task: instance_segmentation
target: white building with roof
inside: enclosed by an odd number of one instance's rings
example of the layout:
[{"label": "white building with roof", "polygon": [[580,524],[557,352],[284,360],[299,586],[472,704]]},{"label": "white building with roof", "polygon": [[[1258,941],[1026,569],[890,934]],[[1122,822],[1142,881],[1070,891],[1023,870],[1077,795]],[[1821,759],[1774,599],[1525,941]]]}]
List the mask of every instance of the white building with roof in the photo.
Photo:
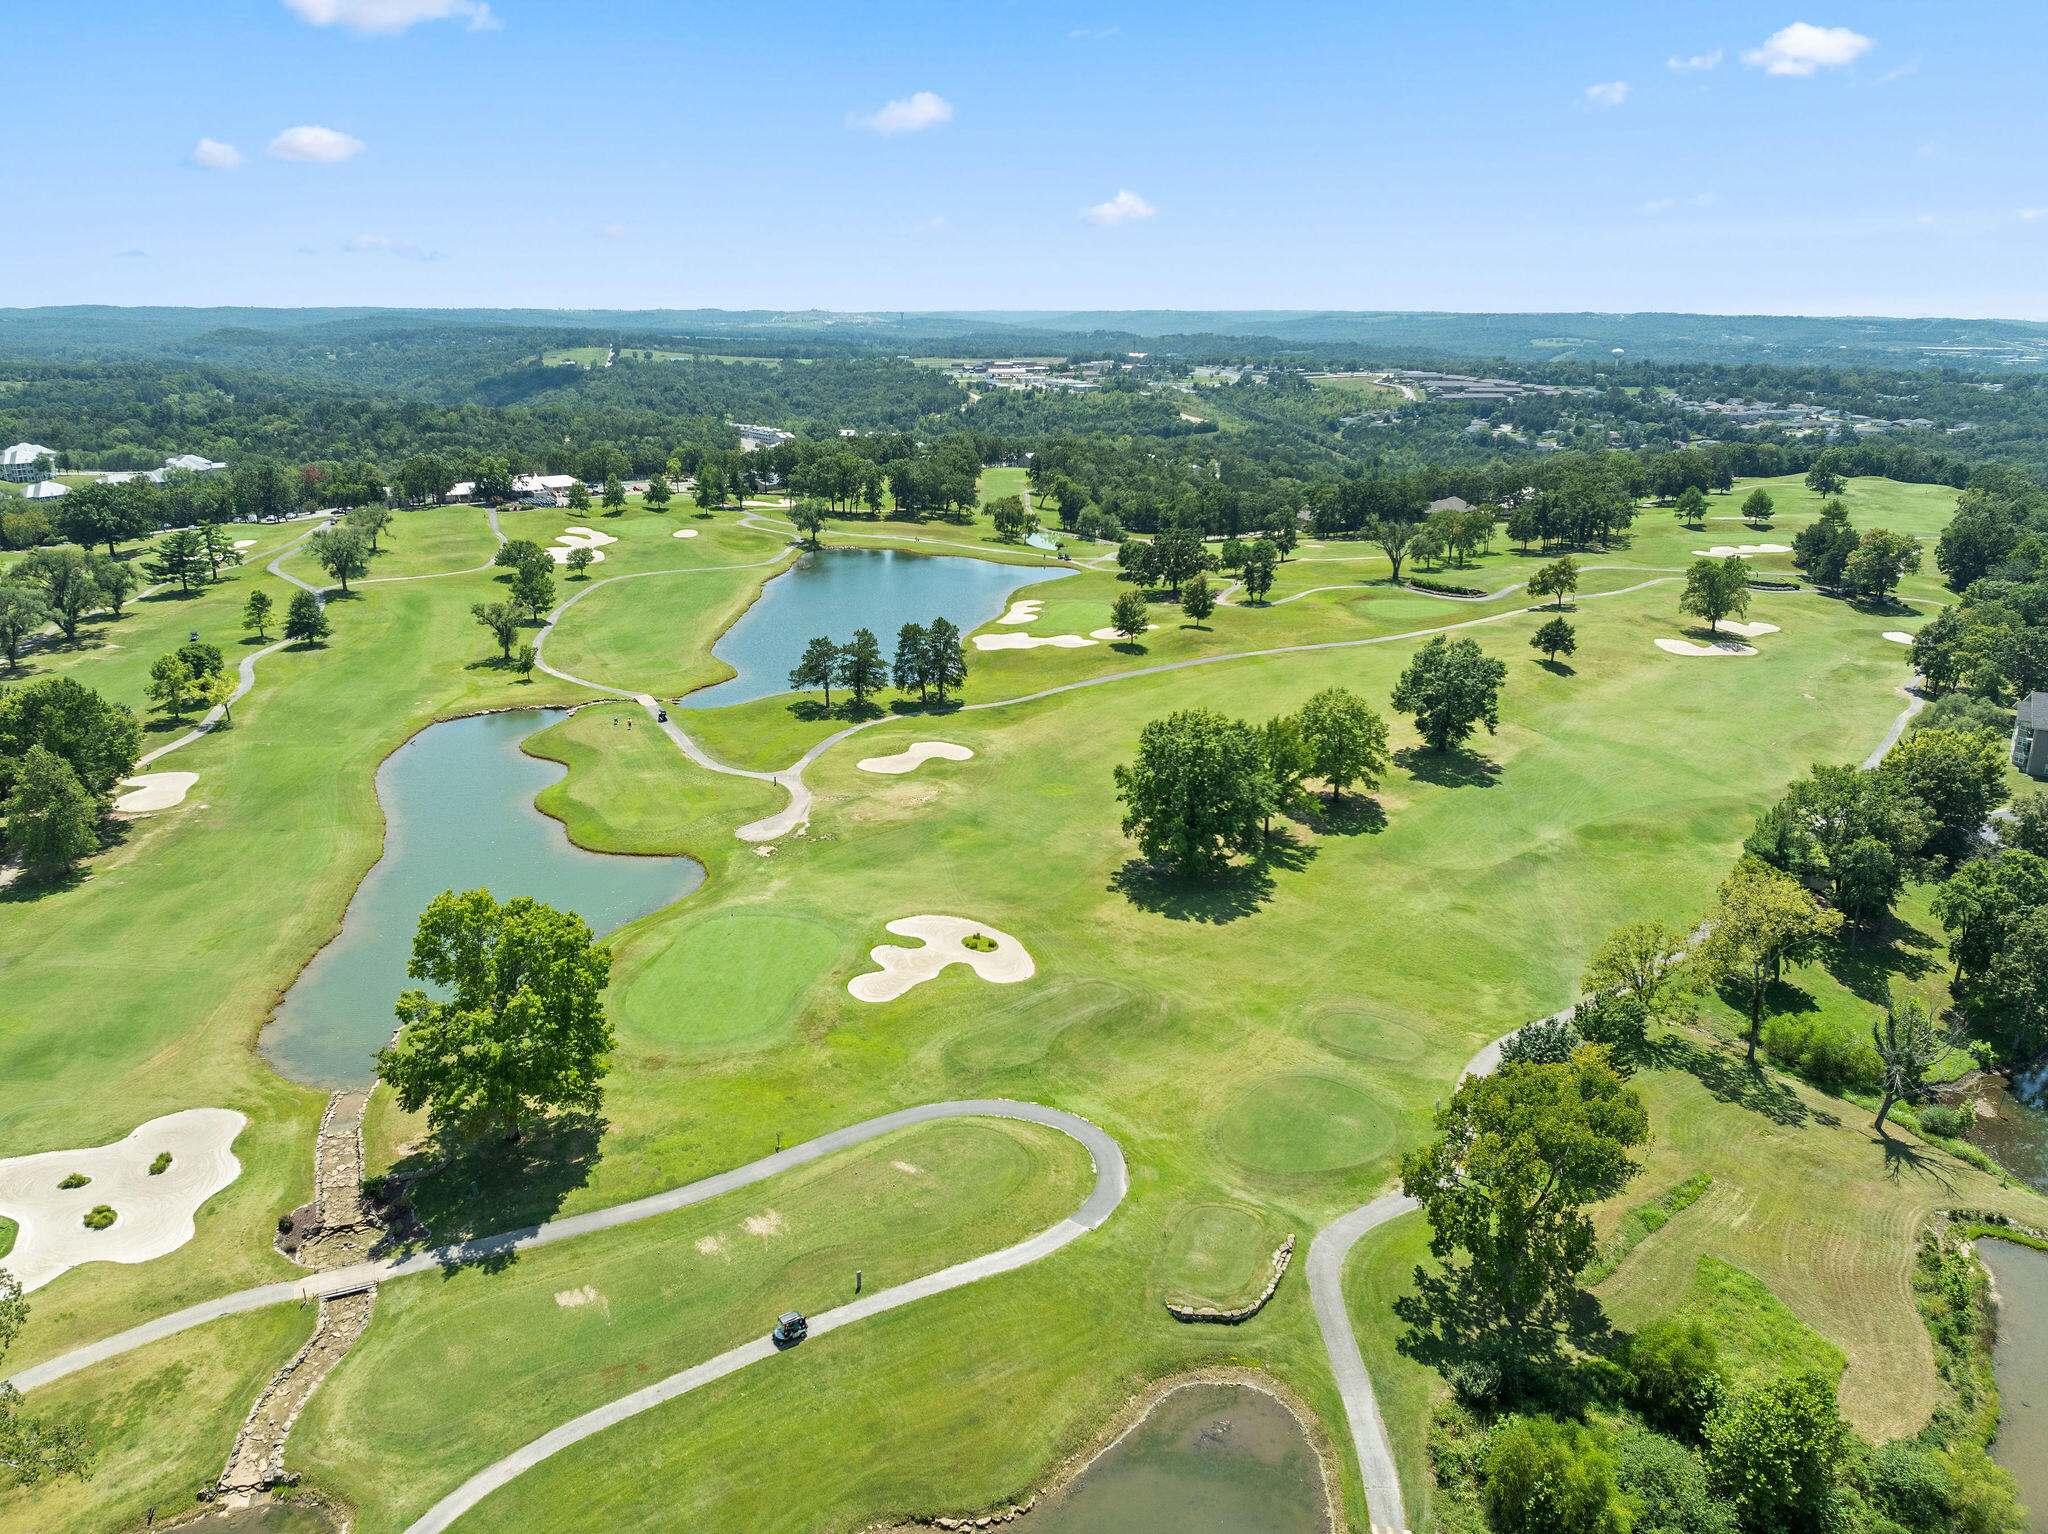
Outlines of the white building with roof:
[{"label": "white building with roof", "polygon": [[22,499],[38,501],[55,499],[68,493],[70,487],[54,479],[44,479],[30,483],[28,489],[22,493]]},{"label": "white building with roof", "polygon": [[48,478],[48,468],[37,468],[39,460],[47,460],[53,466],[57,455],[55,450],[29,442],[20,442],[0,451],[0,479],[15,482],[36,482]]},{"label": "white building with roof", "polygon": [[164,469],[177,469],[197,473],[215,472],[225,470],[227,465],[223,462],[209,460],[200,455],[188,453],[165,458]]}]

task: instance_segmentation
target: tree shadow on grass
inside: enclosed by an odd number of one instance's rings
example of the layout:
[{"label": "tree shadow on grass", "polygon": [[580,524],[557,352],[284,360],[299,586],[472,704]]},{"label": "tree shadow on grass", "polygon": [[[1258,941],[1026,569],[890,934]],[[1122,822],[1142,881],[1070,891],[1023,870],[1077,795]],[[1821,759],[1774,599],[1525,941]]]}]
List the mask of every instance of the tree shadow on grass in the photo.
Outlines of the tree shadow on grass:
[{"label": "tree shadow on grass", "polygon": [[1860,999],[1881,1007],[1887,1002],[1893,979],[1917,980],[1933,972],[1939,964],[1926,950],[1935,946],[1929,935],[1896,922],[1885,935],[1888,940],[1851,949],[1838,944],[1822,963],[1830,977]]},{"label": "tree shadow on grass", "polygon": [[1313,797],[1294,817],[1318,835],[1345,836],[1381,833],[1387,826],[1387,818],[1379,802],[1372,797],[1349,793],[1333,806],[1324,796]]},{"label": "tree shadow on grass", "polygon": [[1647,1045],[1647,1052],[1658,1068],[1691,1074],[1715,1099],[1755,1112],[1782,1127],[1803,1127],[1812,1115],[1795,1091],[1760,1065],[1750,1066],[1745,1059],[1673,1034]]},{"label": "tree shadow on grass", "polygon": [[1409,1328],[1395,1340],[1396,1350],[1461,1385],[1490,1380],[1496,1404],[1538,1406],[1575,1413],[1587,1405],[1586,1378],[1574,1363],[1573,1354],[1603,1354],[1612,1350],[1616,1337],[1599,1299],[1580,1290],[1565,1304],[1550,1303],[1521,1325],[1510,1324],[1490,1297],[1479,1292],[1459,1266],[1433,1272],[1419,1266],[1413,1270],[1414,1290],[1394,1300],[1392,1310]]},{"label": "tree shadow on grass", "polygon": [[1896,1183],[1900,1181],[1902,1173],[1909,1171],[1919,1177],[1934,1181],[1946,1195],[1955,1193],[1956,1186],[1945,1165],[1912,1143],[1892,1138],[1888,1132],[1871,1131],[1869,1138],[1880,1149],[1884,1160],[1884,1174],[1887,1180]]},{"label": "tree shadow on grass", "polygon": [[1443,787],[1491,787],[1497,784],[1502,769],[1497,762],[1464,750],[1436,751],[1423,747],[1405,747],[1393,754],[1394,764],[1417,780]]},{"label": "tree shadow on grass", "polygon": [[[603,1155],[603,1137],[610,1125],[596,1115],[566,1114],[552,1118],[515,1143],[494,1133],[475,1140],[436,1139],[397,1161],[394,1174],[420,1173],[445,1159],[445,1164],[412,1182],[404,1195],[429,1234],[401,1250],[408,1251],[462,1243],[545,1222],[555,1216],[572,1193],[586,1186]],[[510,1253],[480,1259],[479,1266],[503,1265],[514,1259]]]},{"label": "tree shadow on grass", "polygon": [[1289,842],[1285,845],[1270,842],[1265,857],[1229,867],[1220,877],[1208,881],[1185,878],[1135,856],[1125,862],[1111,876],[1107,888],[1143,910],[1172,920],[1221,925],[1254,914],[1275,894],[1271,866],[1299,867],[1314,853]]},{"label": "tree shadow on grass", "polygon": [[799,699],[789,704],[789,711],[795,718],[806,723],[836,720],[854,723],[882,718],[887,711],[871,700],[856,705],[850,698],[828,705],[818,699]]},{"label": "tree shadow on grass", "polygon": [[1577,674],[1575,668],[1567,663],[1551,659],[1542,659],[1537,662],[1540,668],[1560,677],[1569,677]]}]

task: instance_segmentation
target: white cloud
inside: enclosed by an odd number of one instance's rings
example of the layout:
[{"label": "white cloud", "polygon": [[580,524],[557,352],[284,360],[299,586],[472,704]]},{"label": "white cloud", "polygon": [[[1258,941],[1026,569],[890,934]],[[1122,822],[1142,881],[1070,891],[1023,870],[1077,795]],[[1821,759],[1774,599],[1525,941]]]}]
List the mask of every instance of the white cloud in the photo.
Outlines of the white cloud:
[{"label": "white cloud", "polygon": [[1120,28],[1114,27],[1096,29],[1078,28],[1069,31],[1066,36],[1071,40],[1100,40],[1118,35]]},{"label": "white cloud", "polygon": [[1770,36],[1760,47],[1742,53],[1742,63],[1774,75],[1810,77],[1822,69],[1838,68],[1849,64],[1873,47],[1874,41],[1845,27],[1820,27],[1799,21]]},{"label": "white cloud", "polygon": [[1714,69],[1722,60],[1724,56],[1722,49],[1715,49],[1710,52],[1682,58],[1674,56],[1667,60],[1667,67],[1674,71],[1685,72],[1704,71]]},{"label": "white cloud", "polygon": [[2037,207],[2029,207],[2018,210],[2017,216],[2024,221],[2033,221],[2041,219],[2044,215],[2048,215],[2048,209]]},{"label": "white cloud", "polygon": [[244,155],[232,145],[203,136],[190,154],[191,164],[202,168],[220,170],[231,169],[244,163]]},{"label": "white cloud", "polygon": [[935,232],[946,228],[946,221],[943,215],[936,215],[929,219],[918,223],[915,227],[919,232]]},{"label": "white cloud", "polygon": [[1675,199],[1667,196],[1644,202],[1640,207],[1640,211],[1647,214],[1652,214],[1668,211],[1675,206]]},{"label": "white cloud", "polygon": [[362,142],[347,134],[320,125],[301,125],[287,129],[270,142],[268,152],[272,158],[293,162],[338,163],[354,157],[366,147]]},{"label": "white cloud", "polygon": [[464,19],[470,31],[491,30],[501,25],[485,0],[284,0],[288,8],[315,27],[339,25],[361,34],[397,34],[420,22],[447,19]]},{"label": "white cloud", "polygon": [[1591,85],[1585,88],[1584,94],[1593,102],[1604,107],[1617,107],[1627,100],[1631,92],[1631,86],[1622,80]]},{"label": "white cloud", "polygon": [[1933,226],[1936,222],[1935,216],[1931,214],[1923,214],[1918,216],[1917,222],[1922,226]]},{"label": "white cloud", "polygon": [[1937,157],[1941,151],[1938,141],[1929,141],[1919,145],[1916,152],[1918,157],[1924,159],[1929,159]]},{"label": "white cloud", "polygon": [[600,232],[609,238],[616,239],[623,238],[627,232],[626,226],[622,222],[613,221],[600,226]]},{"label": "white cloud", "polygon": [[343,241],[343,249],[352,253],[383,253],[403,258],[426,261],[439,259],[439,253],[424,249],[415,243],[395,240],[388,237],[360,234]]},{"label": "white cloud", "polygon": [[1907,63],[1888,72],[1871,82],[1873,86],[1882,86],[1916,73],[1921,60],[1917,57]]},{"label": "white cloud", "polygon": [[949,102],[931,91],[920,91],[907,98],[892,100],[877,112],[866,116],[849,113],[847,121],[849,127],[860,127],[885,135],[920,131],[951,121],[954,109]]},{"label": "white cloud", "polygon": [[1112,199],[1084,209],[1080,217],[1098,227],[1111,227],[1131,220],[1146,219],[1156,215],[1157,208],[1138,195],[1126,189],[1120,189]]}]

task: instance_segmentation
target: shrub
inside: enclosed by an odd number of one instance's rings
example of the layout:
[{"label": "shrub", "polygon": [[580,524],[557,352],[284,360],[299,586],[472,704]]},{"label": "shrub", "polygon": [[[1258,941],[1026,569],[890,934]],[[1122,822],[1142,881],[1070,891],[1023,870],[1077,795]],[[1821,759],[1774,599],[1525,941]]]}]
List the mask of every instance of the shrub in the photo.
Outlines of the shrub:
[{"label": "shrub", "polygon": [[1503,1066],[1513,1063],[1566,1064],[1584,1041],[1571,1023],[1545,1019],[1528,1024],[1507,1038],[1502,1044],[1500,1059]]},{"label": "shrub", "polygon": [[1648,1421],[1671,1432],[1694,1437],[1725,1398],[1726,1379],[1712,1334],[1699,1319],[1670,1317],[1645,1326],[1627,1341],[1620,1360],[1628,1375],[1630,1400]]},{"label": "shrub", "polygon": [[994,952],[999,945],[992,939],[980,932],[975,932],[962,939],[963,946],[976,952]]},{"label": "shrub", "polygon": [[100,1205],[95,1207],[83,1217],[83,1222],[87,1228],[98,1230],[110,1227],[117,1218],[116,1213],[110,1206]]},{"label": "shrub", "polygon": [[173,1157],[170,1152],[166,1151],[158,1154],[153,1160],[149,1169],[149,1175],[154,1176],[160,1175],[172,1165]]},{"label": "shrub", "polygon": [[1410,576],[1405,583],[1410,587],[1431,593],[1464,597],[1481,597],[1489,595],[1484,589]]},{"label": "shrub", "polygon": [[1618,1501],[1612,1461],[1585,1427],[1545,1417],[1513,1417],[1492,1433],[1486,1459],[1485,1502],[1494,1527],[1508,1534],[1625,1534],[1630,1525],[1626,1510]]},{"label": "shrub", "polygon": [[1640,1049],[1646,1041],[1647,1022],[1640,1004],[1632,997],[1617,991],[1604,991],[1588,998],[1575,1007],[1572,1024],[1586,1041],[1606,1045],[1622,1056]]},{"label": "shrub", "polygon": [[88,1175],[74,1172],[66,1176],[57,1186],[63,1190],[72,1190],[89,1185],[92,1180]]},{"label": "shrub", "polygon": [[1957,1139],[1963,1138],[1974,1120],[1975,1115],[1971,1110],[1939,1103],[1931,1103],[1915,1109],[1915,1115],[1923,1134],[1944,1138]]},{"label": "shrub", "polygon": [[1667,1534],[1733,1534],[1737,1527],[1733,1507],[1711,1495],[1705,1468],[1696,1456],[1674,1440],[1646,1430],[1631,1428],[1621,1434],[1614,1453],[1618,1486],[1637,1506],[1637,1529]]},{"label": "shrub", "polygon": [[1827,1529],[1833,1524],[1837,1501],[1836,1477],[1851,1437],[1839,1411],[1834,1384],[1818,1375],[1802,1375],[1775,1381],[1716,1411],[1704,1425],[1710,1477],[1718,1493],[1734,1503],[1745,1528],[1793,1534]]},{"label": "shrub", "polygon": [[1502,1400],[1503,1375],[1497,1363],[1488,1358],[1477,1358],[1452,1364],[1444,1370],[1444,1378],[1461,1400],[1482,1407],[1494,1407]]},{"label": "shrub", "polygon": [[1883,1062],[1867,1039],[1828,1022],[1779,1015],[1765,1025],[1762,1042],[1765,1052],[1825,1090],[1875,1092],[1882,1088]]},{"label": "shrub", "polygon": [[1870,1499],[1890,1518],[1912,1529],[1942,1529],[1947,1528],[1952,1502],[1951,1477],[1935,1455],[1911,1440],[1896,1440],[1883,1444],[1870,1454],[1864,1477]]}]

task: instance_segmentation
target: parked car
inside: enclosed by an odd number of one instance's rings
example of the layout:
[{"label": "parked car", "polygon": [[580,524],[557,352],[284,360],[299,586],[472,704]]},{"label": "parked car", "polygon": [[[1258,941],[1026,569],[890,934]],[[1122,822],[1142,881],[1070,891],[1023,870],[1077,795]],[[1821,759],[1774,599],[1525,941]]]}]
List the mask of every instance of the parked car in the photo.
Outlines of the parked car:
[{"label": "parked car", "polygon": [[807,1318],[801,1313],[792,1311],[780,1316],[771,1334],[771,1341],[779,1348],[792,1347],[804,1340],[808,1332]]}]

